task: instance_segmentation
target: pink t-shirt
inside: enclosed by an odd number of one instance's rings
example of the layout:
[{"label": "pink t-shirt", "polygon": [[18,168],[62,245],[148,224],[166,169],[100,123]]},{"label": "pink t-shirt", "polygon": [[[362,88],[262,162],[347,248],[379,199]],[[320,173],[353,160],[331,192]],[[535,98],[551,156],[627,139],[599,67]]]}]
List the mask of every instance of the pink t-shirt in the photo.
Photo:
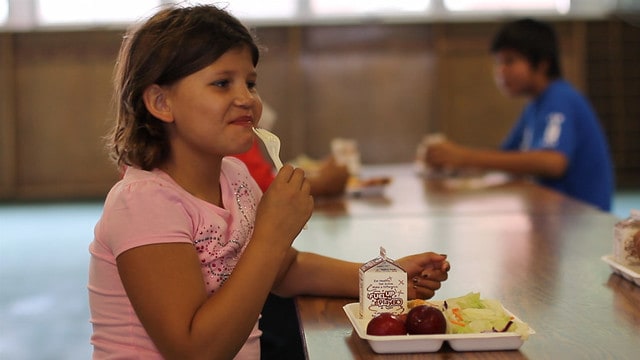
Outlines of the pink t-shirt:
[{"label": "pink t-shirt", "polygon": [[[202,263],[202,273],[206,288],[211,295],[230,277],[252,234],[256,209],[262,193],[242,162],[234,158],[224,158],[220,181],[224,208],[220,208],[195,197],[184,190],[167,174],[159,170],[147,171],[131,168],[127,170],[122,180],[113,187],[106,198],[102,216],[94,230],[94,239],[89,248],[91,255],[88,286],[93,332],[91,339],[94,348],[93,359],[158,359],[162,358],[137,317],[123,287],[116,265],[116,257],[127,250],[143,245],[162,243],[192,243]],[[260,359],[260,331],[256,325],[236,359]]]}]

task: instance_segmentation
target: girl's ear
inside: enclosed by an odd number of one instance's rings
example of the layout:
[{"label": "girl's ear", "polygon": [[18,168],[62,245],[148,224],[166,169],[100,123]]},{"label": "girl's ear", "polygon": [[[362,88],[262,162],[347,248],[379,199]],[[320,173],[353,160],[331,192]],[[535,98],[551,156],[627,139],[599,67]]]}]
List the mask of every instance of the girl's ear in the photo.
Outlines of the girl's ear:
[{"label": "girl's ear", "polygon": [[166,90],[157,84],[153,84],[146,88],[143,93],[143,100],[147,109],[153,116],[162,121],[167,122],[173,122],[174,120],[172,111],[166,95]]}]

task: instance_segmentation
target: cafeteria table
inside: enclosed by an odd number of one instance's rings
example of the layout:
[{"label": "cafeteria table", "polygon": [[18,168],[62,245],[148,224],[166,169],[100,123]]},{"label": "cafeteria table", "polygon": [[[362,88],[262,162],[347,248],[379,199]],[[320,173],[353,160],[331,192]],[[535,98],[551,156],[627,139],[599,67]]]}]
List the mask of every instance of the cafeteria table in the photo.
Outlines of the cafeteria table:
[{"label": "cafeteria table", "polygon": [[[636,359],[640,353],[640,287],[614,274],[601,257],[611,253],[613,230],[617,218],[588,205],[526,181],[505,178],[473,179],[426,178],[415,173],[411,164],[368,166],[362,176],[390,176],[393,182],[380,194],[361,198],[350,196],[320,201],[307,227],[293,244],[296,248],[346,260],[363,262],[376,257],[380,246],[385,248],[389,257],[399,257],[417,252],[430,251],[447,254],[452,267],[448,279],[433,299],[440,300],[479,291],[483,298],[496,298],[509,310],[532,327],[535,332],[518,350],[458,352],[445,344],[439,351],[429,354],[435,359]],[[341,307],[358,299],[301,296],[295,299],[305,351],[308,359],[424,359],[425,354],[375,354],[365,340],[359,338]]]}]

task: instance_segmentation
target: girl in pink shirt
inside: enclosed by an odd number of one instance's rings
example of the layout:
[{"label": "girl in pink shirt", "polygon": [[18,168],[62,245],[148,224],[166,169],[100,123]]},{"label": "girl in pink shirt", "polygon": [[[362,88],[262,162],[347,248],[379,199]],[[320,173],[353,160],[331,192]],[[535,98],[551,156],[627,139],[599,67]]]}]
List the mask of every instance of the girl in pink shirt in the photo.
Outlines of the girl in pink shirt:
[{"label": "girl in pink shirt", "polygon": [[[269,292],[288,297],[303,294],[358,297],[358,264],[297,251],[290,245],[311,216],[313,202],[303,170],[284,165],[264,195],[242,162],[228,156],[248,151],[254,138],[252,129],[260,118],[262,107],[256,88],[259,51],[250,32],[236,19],[216,6],[204,6],[172,7],[160,11],[125,36],[117,64],[115,82],[117,109],[116,123],[109,137],[110,152],[119,167],[127,167],[123,179],[115,185],[106,198],[103,214],[95,228],[95,237],[90,246],[91,258],[88,288],[93,328],[94,359],[258,359],[260,354],[257,322],[264,302]],[[447,277],[449,266],[445,256],[429,252],[405,257],[398,260],[413,281],[408,290],[409,297],[430,298]]]}]

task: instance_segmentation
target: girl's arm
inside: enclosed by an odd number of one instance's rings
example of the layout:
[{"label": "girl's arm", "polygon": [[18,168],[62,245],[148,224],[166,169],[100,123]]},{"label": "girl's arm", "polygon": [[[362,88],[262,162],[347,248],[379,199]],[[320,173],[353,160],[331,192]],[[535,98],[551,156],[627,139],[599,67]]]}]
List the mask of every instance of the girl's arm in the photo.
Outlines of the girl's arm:
[{"label": "girl's arm", "polygon": [[[357,298],[359,294],[359,269],[362,263],[348,262],[312,253],[299,252],[292,247],[288,252],[275,284],[273,291],[278,295],[287,297],[299,295],[313,295]],[[431,298],[435,292],[447,278],[450,267],[445,255],[428,252],[400,258],[397,262],[407,273],[409,298]]]},{"label": "girl's arm", "polygon": [[[128,296],[138,317],[152,340],[166,359],[230,359],[240,350],[255,324],[276,273],[269,270],[277,268],[278,254],[273,254],[270,258],[254,254],[269,251],[257,242],[255,246],[248,246],[242,259],[227,282],[212,296],[206,293],[199,261],[193,245],[180,243],[148,245],[134,248],[121,254],[117,259],[119,273]],[[254,281],[259,278],[264,281]]]},{"label": "girl's arm", "polygon": [[213,296],[207,294],[203,280],[199,258],[193,245],[186,243],[176,243],[145,245],[128,250],[117,257],[117,267],[124,287],[135,311],[148,334],[165,359],[230,359],[241,349],[255,324],[267,296],[273,285],[281,265],[288,256],[291,244],[309,218],[313,207],[313,201],[309,194],[309,186],[302,171],[285,165],[259,204],[252,238],[234,269],[232,274]]}]

